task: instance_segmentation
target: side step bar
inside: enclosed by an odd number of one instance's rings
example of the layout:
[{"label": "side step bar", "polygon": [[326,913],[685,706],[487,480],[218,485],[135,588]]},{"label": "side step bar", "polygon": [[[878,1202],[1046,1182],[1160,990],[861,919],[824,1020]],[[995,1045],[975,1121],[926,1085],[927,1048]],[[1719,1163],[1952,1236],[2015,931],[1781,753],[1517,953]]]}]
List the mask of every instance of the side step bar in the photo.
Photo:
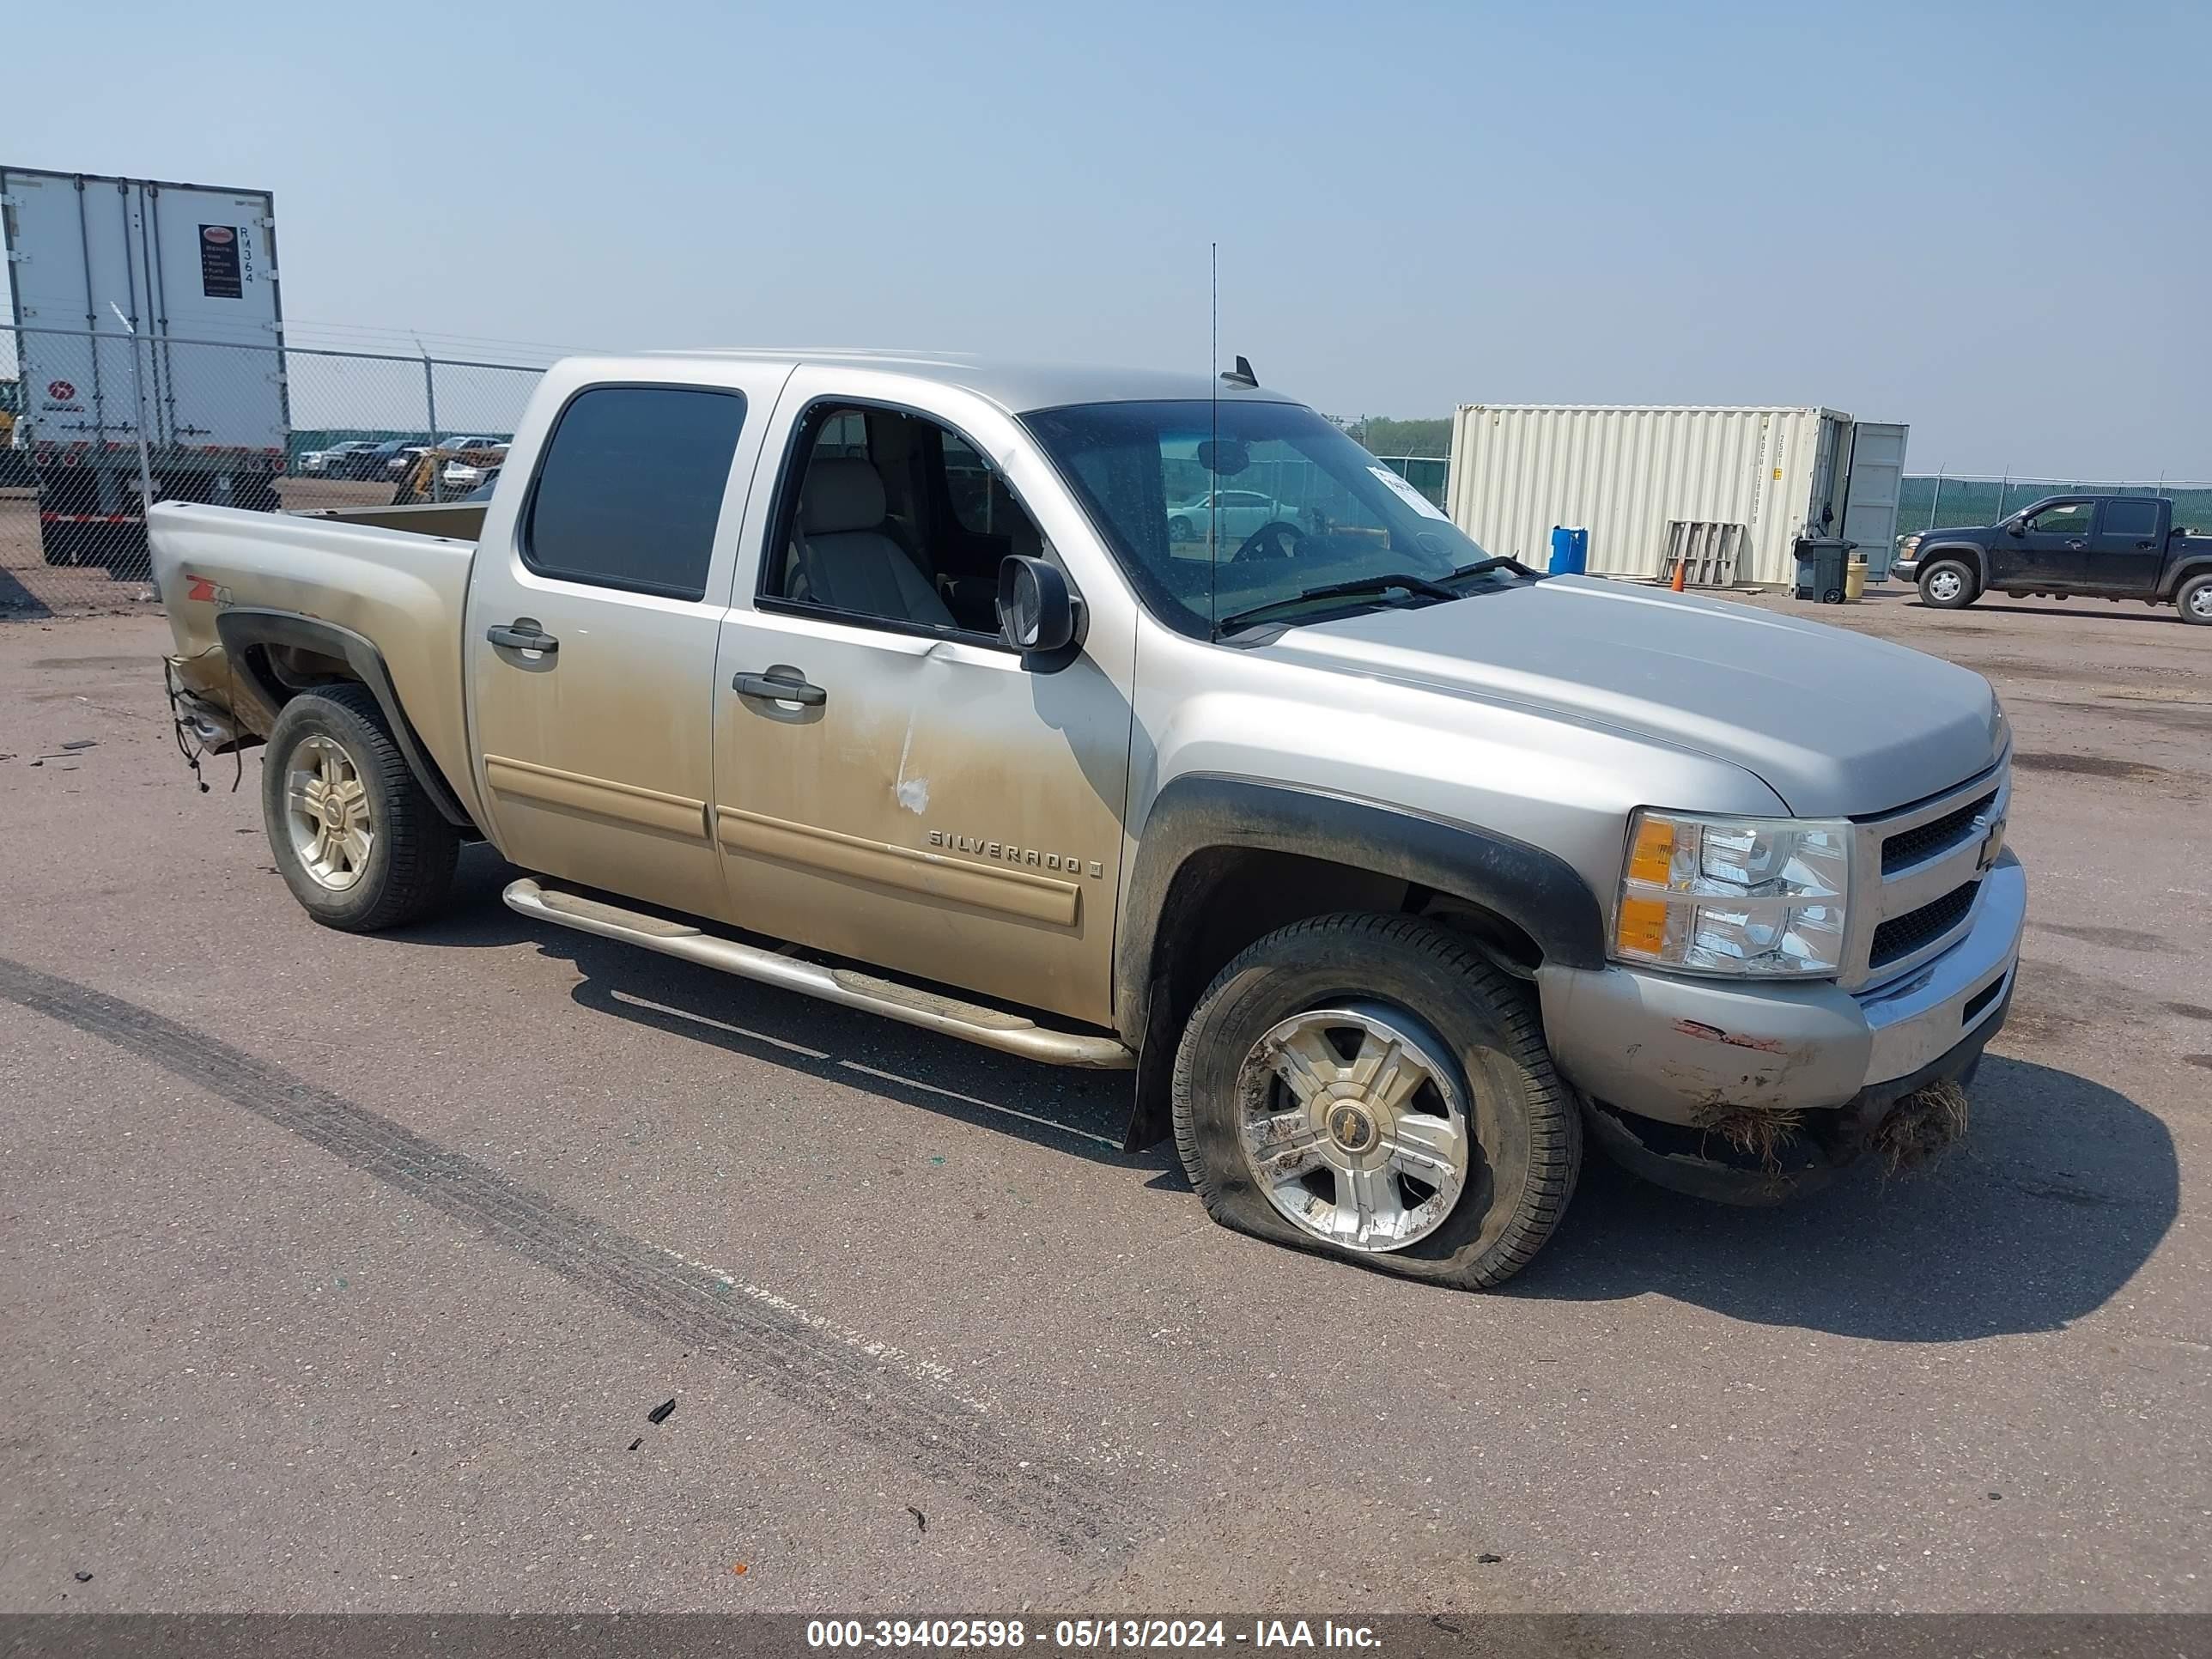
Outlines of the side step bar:
[{"label": "side step bar", "polygon": [[504,889],[504,902],[518,913],[608,939],[622,940],[733,975],[879,1015],[1046,1064],[1097,1069],[1128,1069],[1135,1065],[1134,1053],[1114,1037],[1050,1030],[1024,1017],[846,969],[823,966],[707,933],[698,927],[542,886],[534,879],[522,878]]}]

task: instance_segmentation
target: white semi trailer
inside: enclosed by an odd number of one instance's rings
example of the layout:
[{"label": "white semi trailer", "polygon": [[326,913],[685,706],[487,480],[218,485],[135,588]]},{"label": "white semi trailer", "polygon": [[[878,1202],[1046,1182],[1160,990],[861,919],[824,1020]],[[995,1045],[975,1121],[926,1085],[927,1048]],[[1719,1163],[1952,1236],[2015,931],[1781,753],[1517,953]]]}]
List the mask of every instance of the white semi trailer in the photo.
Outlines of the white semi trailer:
[{"label": "white semi trailer", "polygon": [[272,199],[267,191],[0,167],[0,202],[21,374],[21,422],[39,495],[42,550],[48,563],[101,565],[118,578],[147,572],[143,495],[274,511],[289,434]]}]

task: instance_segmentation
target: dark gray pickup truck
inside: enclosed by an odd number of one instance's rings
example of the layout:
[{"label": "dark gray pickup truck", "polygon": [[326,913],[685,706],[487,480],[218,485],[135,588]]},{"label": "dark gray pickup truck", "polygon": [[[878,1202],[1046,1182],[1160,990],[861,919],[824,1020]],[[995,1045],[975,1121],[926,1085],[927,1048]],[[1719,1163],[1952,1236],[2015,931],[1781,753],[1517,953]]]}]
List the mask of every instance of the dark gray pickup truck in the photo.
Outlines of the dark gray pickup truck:
[{"label": "dark gray pickup truck", "polygon": [[2068,495],[2044,498],[1994,526],[1932,530],[1906,538],[1891,574],[1918,586],[1923,602],[1936,608],[1962,608],[1991,590],[2018,598],[2033,594],[2066,599],[2077,595],[2174,605],[2185,623],[2212,625],[2212,539],[2173,525],[2173,501],[2165,497]]}]

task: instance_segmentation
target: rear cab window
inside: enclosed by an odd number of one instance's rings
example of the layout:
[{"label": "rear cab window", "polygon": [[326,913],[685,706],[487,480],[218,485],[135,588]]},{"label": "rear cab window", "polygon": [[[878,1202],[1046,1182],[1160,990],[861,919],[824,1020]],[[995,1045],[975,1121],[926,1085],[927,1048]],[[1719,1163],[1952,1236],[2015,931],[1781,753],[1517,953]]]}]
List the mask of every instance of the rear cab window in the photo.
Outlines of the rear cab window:
[{"label": "rear cab window", "polygon": [[2114,538],[2147,538],[2155,536],[2160,515],[2160,504],[2155,499],[2111,499],[2105,501],[2100,533]]},{"label": "rear cab window", "polygon": [[745,412],[745,399],[734,389],[604,385],[582,390],[562,408],[547,442],[524,514],[520,546],[524,564],[535,573],[558,579],[696,601],[704,597],[716,527]]}]

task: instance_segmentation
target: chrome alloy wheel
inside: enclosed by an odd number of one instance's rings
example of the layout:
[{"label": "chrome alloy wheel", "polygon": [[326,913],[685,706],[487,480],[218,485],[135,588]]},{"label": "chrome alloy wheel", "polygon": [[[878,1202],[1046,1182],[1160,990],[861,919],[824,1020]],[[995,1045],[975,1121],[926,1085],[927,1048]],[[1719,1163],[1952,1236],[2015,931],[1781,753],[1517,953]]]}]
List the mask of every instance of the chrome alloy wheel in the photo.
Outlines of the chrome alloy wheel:
[{"label": "chrome alloy wheel", "polygon": [[1961,574],[1954,569],[1944,568],[1931,574],[1927,583],[1928,598],[1941,602],[1948,602],[1956,599],[1964,592],[1965,581]]},{"label": "chrome alloy wheel", "polygon": [[376,833],[368,793],[351,757],[335,740],[319,735],[307,736],[294,748],[287,763],[284,793],[287,825],[293,850],[308,875],[326,890],[345,891],[360,881],[374,850]]},{"label": "chrome alloy wheel", "polygon": [[2189,610],[2193,617],[2207,621],[2212,621],[2212,582],[2197,586],[2189,597]]},{"label": "chrome alloy wheel", "polygon": [[1379,1253],[1404,1249],[1432,1233],[1449,1215],[1466,1184],[1473,1152],[1460,1071],[1443,1041],[1404,1011],[1378,1004],[1356,1003],[1298,1014],[1275,1025],[1253,1044],[1237,1079],[1241,1138],[1249,1166],[1279,1211],[1304,1231],[1349,1249]]}]

